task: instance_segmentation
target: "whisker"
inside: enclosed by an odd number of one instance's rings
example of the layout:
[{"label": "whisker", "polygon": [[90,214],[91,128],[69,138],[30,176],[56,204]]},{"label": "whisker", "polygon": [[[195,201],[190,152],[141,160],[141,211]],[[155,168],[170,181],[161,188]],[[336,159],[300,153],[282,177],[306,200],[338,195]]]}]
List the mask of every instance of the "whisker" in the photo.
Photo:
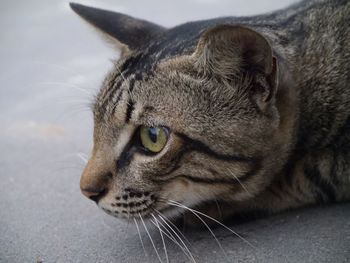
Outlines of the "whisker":
[{"label": "whisker", "polygon": [[52,82],[46,81],[48,82],[37,82],[32,85],[54,85],[70,87],[82,92],[92,97],[93,93],[89,91],[88,90],[78,86],[74,84],[63,82]]},{"label": "whisker", "polygon": [[241,186],[248,194],[252,196],[252,195],[241,181],[231,170],[229,170],[230,174],[236,179]]},{"label": "whisker", "polygon": [[146,232],[155,251],[158,258],[161,263],[163,263],[157,249],[156,248],[156,247],[150,234],[145,223],[144,222],[144,221],[140,213],[138,214],[140,218]]},{"label": "whisker", "polygon": [[[130,217],[131,219],[130,214],[130,212],[128,208],[127,215],[128,213],[127,218],[128,216],[127,220],[127,224],[126,231],[128,232],[129,231]],[[129,201],[127,201],[127,202],[129,206]]]},{"label": "whisker", "polygon": [[162,213],[158,210],[155,209],[155,210],[158,214],[160,216],[165,220],[174,228],[175,228],[176,231],[177,229],[177,233],[181,235],[188,244],[190,245],[190,243],[188,239],[186,237],[182,232],[183,231],[180,231],[178,227],[173,223]]},{"label": "whisker", "polygon": [[169,260],[166,246],[162,232],[158,223],[158,221],[152,212],[151,214],[155,221],[156,225],[159,230],[163,245],[164,251],[166,258],[166,262],[169,263]]},{"label": "whisker", "polygon": [[77,157],[78,157],[82,160],[84,164],[87,164],[88,160],[85,154],[80,152],[78,154],[77,152]]},{"label": "whisker", "polygon": [[[183,249],[183,248],[177,241],[171,233],[162,223],[163,222],[158,221],[159,226],[163,227],[164,228],[159,230],[172,241],[176,244],[181,248]],[[152,224],[156,226],[156,223],[151,219]],[[188,254],[184,252],[186,255]],[[164,232],[165,231],[167,232]]]},{"label": "whisker", "polygon": [[190,250],[186,244],[177,233],[166,221],[162,216],[161,214],[158,214],[159,217],[167,226],[175,235],[182,244],[186,250],[189,254],[191,258],[192,261],[196,263],[196,261],[193,256]]},{"label": "whisker", "polygon": [[28,61],[31,62],[33,64],[48,66],[54,67],[58,69],[60,69],[69,73],[74,73],[72,74],[78,75],[78,73],[74,70],[71,68],[65,67],[67,66],[62,66],[58,64],[51,63],[40,61]]},{"label": "whisker", "polygon": [[214,198],[214,200],[218,210],[220,218],[223,218],[222,212],[219,204],[216,198]]},{"label": "whisker", "polygon": [[130,219],[130,215],[128,211],[127,225],[126,228],[126,232],[129,232]]},{"label": "whisker", "polygon": [[[118,67],[117,68],[117,69],[121,76],[125,83],[127,81],[125,77]],[[127,89],[127,92],[130,98],[131,94],[130,89]]]},{"label": "whisker", "polygon": [[172,200],[168,200],[173,203],[168,203],[174,205],[174,203],[177,207],[181,207],[197,213],[215,222],[229,231],[233,234],[238,237],[247,244],[251,247],[255,249],[258,249],[247,240],[224,224],[217,220],[197,210],[193,209],[187,207],[182,204]]},{"label": "whisker", "polygon": [[[187,257],[191,260],[191,257],[182,245],[178,242],[174,236],[167,228],[162,222],[158,221],[158,222],[160,225],[166,232],[165,232],[162,230],[161,230],[165,236],[166,236],[178,246]],[[150,221],[154,224],[153,220]]]},{"label": "whisker", "polygon": [[70,96],[66,97],[68,96],[59,98],[60,99],[65,99],[63,100],[56,100],[57,105],[70,105],[68,104],[84,106],[88,108],[90,111],[90,106],[91,102],[89,100],[75,99],[71,99],[74,98]]},{"label": "whisker", "polygon": [[134,222],[136,226],[136,227],[141,243],[141,245],[145,254],[145,255],[148,259],[148,255],[145,248],[141,235],[137,221],[134,217],[133,220],[134,218]]},{"label": "whisker", "polygon": [[120,74],[123,80],[126,82],[126,79],[123,74],[120,70],[119,67],[116,67],[117,70]]},{"label": "whisker", "polygon": [[82,113],[86,113],[91,114],[91,103],[87,101],[79,101],[68,100],[64,101],[56,101],[54,102],[62,111],[59,112],[57,117],[55,118],[58,119],[72,118],[72,116],[80,114],[80,117]]},{"label": "whisker", "polygon": [[227,261],[229,261],[226,253],[220,242],[217,238],[213,231],[212,230],[209,226],[196,212],[189,208],[181,204],[177,205],[177,204],[170,203],[173,201],[169,200],[170,201],[169,204],[175,206],[181,207],[185,209],[186,209],[194,214],[205,226],[211,234],[222,251]]}]

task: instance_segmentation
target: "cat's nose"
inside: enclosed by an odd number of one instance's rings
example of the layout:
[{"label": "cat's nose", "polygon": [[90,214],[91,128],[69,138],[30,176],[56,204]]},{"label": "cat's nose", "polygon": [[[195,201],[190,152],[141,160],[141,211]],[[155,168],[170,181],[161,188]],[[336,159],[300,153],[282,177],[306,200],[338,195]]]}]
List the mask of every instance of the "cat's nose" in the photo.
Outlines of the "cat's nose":
[{"label": "cat's nose", "polygon": [[80,181],[80,187],[81,191],[85,196],[94,201],[98,203],[101,198],[105,195],[107,194],[108,190],[109,179],[111,178],[111,173],[101,174],[91,174],[91,171],[86,171],[86,169],[85,169]]},{"label": "cat's nose", "polygon": [[105,166],[98,161],[93,158],[91,158],[85,168],[81,177],[80,184],[80,188],[82,193],[87,197],[97,203],[101,200],[101,198],[107,194],[109,189],[109,185],[112,178],[112,173],[107,170]]},{"label": "cat's nose", "polygon": [[101,198],[107,193],[107,191],[104,187],[103,189],[81,189],[81,190],[83,194],[84,195],[90,199],[98,203]]}]

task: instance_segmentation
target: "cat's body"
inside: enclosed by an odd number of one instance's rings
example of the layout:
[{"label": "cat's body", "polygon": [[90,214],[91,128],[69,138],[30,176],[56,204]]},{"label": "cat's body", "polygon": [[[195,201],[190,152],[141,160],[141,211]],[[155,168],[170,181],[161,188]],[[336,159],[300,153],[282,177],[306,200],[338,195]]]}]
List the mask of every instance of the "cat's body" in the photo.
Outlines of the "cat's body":
[{"label": "cat's body", "polygon": [[[83,175],[81,185],[84,194],[95,199],[102,208],[114,216],[148,215],[157,210],[163,210],[180,203],[198,208],[214,217],[223,219],[237,213],[253,211],[274,212],[322,202],[337,202],[350,200],[350,2],[345,0],[331,1],[305,1],[284,10],[261,16],[236,18],[223,18],[189,23],[167,30],[158,26],[122,15],[72,4],[73,9],[84,18],[124,44],[123,55],[106,79],[94,105],[95,125],[93,154]],[[139,145],[139,127],[167,127],[168,140],[159,153],[144,152],[144,145]]]}]

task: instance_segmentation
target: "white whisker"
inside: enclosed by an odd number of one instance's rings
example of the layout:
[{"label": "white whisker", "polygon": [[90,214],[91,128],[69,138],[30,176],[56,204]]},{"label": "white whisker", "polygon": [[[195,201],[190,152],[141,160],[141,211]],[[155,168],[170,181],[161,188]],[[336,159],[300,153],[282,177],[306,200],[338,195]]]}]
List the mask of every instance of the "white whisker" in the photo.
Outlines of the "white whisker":
[{"label": "white whisker", "polygon": [[184,239],[188,244],[190,244],[189,240],[186,237],[182,232],[183,231],[180,231],[178,227],[167,218],[164,214],[157,210],[155,210],[158,214],[161,217],[165,220],[174,228],[176,229],[174,230],[178,230],[177,231]]},{"label": "white whisker", "polygon": [[126,82],[126,79],[123,74],[117,66],[116,68],[120,74],[123,80]]},{"label": "white whisker", "polygon": [[92,92],[88,91],[88,90],[78,86],[74,84],[62,82],[36,82],[38,83],[34,83],[34,85],[54,85],[70,87],[85,93],[86,94],[90,96],[94,95],[93,94]]},{"label": "white whisker", "polygon": [[[175,235],[184,247],[189,254],[193,262],[197,262],[196,261],[193,256],[190,250],[186,244],[177,233],[166,221],[161,214],[158,214],[159,217],[167,226]],[[159,210],[158,212],[160,213]]]},{"label": "white whisker", "polygon": [[144,221],[140,213],[138,214],[139,216],[141,221],[148,236],[153,247],[160,262],[163,263],[156,247],[150,234],[145,223],[144,222]]},{"label": "white whisker", "polygon": [[229,170],[230,174],[236,179],[241,186],[248,194],[252,196],[252,195],[240,180],[231,170]]},{"label": "white whisker", "polygon": [[51,63],[40,61],[28,61],[34,64],[42,65],[47,66],[56,67],[54,68],[60,69],[69,73],[73,73],[75,75],[79,75],[78,72],[75,71],[71,68],[65,67],[67,66],[62,66],[57,64]]},{"label": "white whisker", "polygon": [[205,226],[211,234],[222,251],[227,261],[228,261],[228,258],[226,253],[220,242],[217,238],[216,236],[207,223],[193,210],[181,204],[175,204],[171,202],[176,202],[174,201],[168,200],[170,201],[169,204],[174,206],[181,207],[185,209],[186,209],[194,214]]},{"label": "white whisker", "polygon": [[214,200],[216,204],[219,214],[220,218],[223,218],[222,212],[218,202],[216,198]]},{"label": "white whisker", "polygon": [[141,235],[137,221],[134,217],[133,220],[134,218],[134,222],[136,226],[136,227],[141,243],[141,245],[145,254],[145,255],[148,259],[148,255],[145,248]]},{"label": "white whisker", "polygon": [[130,219],[130,214],[128,209],[127,223],[126,230],[127,233],[129,231]]},{"label": "white whisker", "polygon": [[182,204],[172,200],[168,200],[171,202],[168,204],[172,204],[178,206],[176,207],[181,207],[197,213],[215,222],[223,227],[239,238],[251,247],[255,249],[257,249],[257,248],[244,238],[240,235],[231,229],[230,228],[219,221],[201,212],[187,207]]},{"label": "white whisker", "polygon": [[169,263],[169,260],[166,246],[164,238],[160,227],[158,223],[158,221],[152,212],[151,214],[155,221],[156,225],[159,230],[163,245],[164,251],[166,258],[166,262]]},{"label": "white whisker", "polygon": [[88,162],[87,156],[83,153],[79,152],[78,154],[77,152],[77,156],[82,160],[84,164],[87,164]]},{"label": "white whisker", "polygon": [[[185,255],[189,257],[189,256],[182,246],[180,245],[171,233],[162,223],[163,222],[158,221],[158,225],[164,228],[162,230],[160,227],[160,231],[172,241],[177,245],[179,246],[182,251],[183,251]],[[151,219],[152,224],[156,226],[156,223],[152,220]],[[164,232],[165,231],[167,232]]]},{"label": "white whisker", "polygon": [[[188,259],[192,260],[191,256],[188,252],[177,240],[174,236],[168,229],[166,225],[165,225],[160,221],[158,221],[159,225],[167,232],[165,232],[162,230],[161,230],[165,236],[166,236],[178,246],[181,250],[187,257]],[[150,221],[154,224],[153,220]]]},{"label": "white whisker", "polygon": [[89,105],[91,104],[91,101],[87,100],[71,99],[74,97],[64,97],[60,98],[65,100],[56,100],[56,103],[60,105],[61,104],[73,104],[87,107],[88,105],[87,109],[90,109]]}]

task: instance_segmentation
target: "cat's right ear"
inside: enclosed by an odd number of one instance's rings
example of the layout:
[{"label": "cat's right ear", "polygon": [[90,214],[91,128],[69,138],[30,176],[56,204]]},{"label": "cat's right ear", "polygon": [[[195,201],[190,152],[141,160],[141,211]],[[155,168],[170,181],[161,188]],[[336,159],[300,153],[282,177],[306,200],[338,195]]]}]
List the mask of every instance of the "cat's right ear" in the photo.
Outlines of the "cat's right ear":
[{"label": "cat's right ear", "polygon": [[109,42],[116,43],[118,47],[125,51],[126,50],[138,50],[141,46],[145,45],[153,38],[162,33],[165,29],[162,27],[147,21],[134,18],[133,17],[116,12],[90,7],[75,3],[70,3],[70,7],[81,17],[103,34],[104,36]]}]

